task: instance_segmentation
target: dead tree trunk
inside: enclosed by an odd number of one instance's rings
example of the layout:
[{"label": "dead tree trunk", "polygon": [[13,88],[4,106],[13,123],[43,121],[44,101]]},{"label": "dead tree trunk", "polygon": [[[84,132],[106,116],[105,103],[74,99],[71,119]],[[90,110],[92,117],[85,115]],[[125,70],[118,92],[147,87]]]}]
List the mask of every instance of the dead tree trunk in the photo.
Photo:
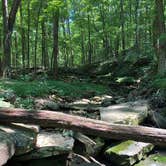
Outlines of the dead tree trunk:
[{"label": "dead tree trunk", "polygon": [[77,116],[70,115],[58,112],[44,111],[30,111],[22,109],[2,108],[0,108],[0,122],[10,123],[11,122],[24,123],[33,124],[37,124],[44,127],[56,127],[69,129],[91,135],[93,135],[101,137],[110,138],[120,140],[132,140],[152,143],[158,145],[166,145],[166,131],[165,129],[161,129],[139,126],[115,125],[108,123],[102,121],[89,119]]}]

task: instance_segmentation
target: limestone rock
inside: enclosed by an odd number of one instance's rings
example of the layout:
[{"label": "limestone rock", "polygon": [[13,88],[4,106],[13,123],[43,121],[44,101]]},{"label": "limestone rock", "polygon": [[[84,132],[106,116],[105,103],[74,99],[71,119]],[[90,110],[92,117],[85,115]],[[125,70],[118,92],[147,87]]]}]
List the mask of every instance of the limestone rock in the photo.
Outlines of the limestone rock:
[{"label": "limestone rock", "polygon": [[74,144],[74,139],[72,137],[68,136],[63,136],[62,134],[53,132],[40,132],[37,137],[37,141],[35,150],[34,150],[28,154],[21,156],[17,159],[22,160],[26,160],[37,159],[44,158],[52,156],[60,155],[62,154],[66,154],[70,152],[73,148]]},{"label": "limestone rock", "polygon": [[153,149],[153,145],[148,143],[139,142],[131,141],[125,141],[115,146],[108,148],[105,153],[106,157],[110,160],[110,162],[117,164],[119,166],[130,166],[144,158],[147,154],[148,153]]},{"label": "limestone rock", "polygon": [[13,139],[11,138],[9,134],[5,133],[5,132],[0,130],[0,165],[2,165],[6,164],[9,159],[14,155],[15,151],[15,147]]},{"label": "limestone rock", "polygon": [[110,96],[109,98],[109,96],[105,98],[101,103],[101,104],[103,107],[107,107],[113,104],[116,104],[116,102],[114,98]]},{"label": "limestone rock", "polygon": [[137,164],[134,166],[166,166],[166,152],[165,154],[161,153],[157,153],[159,154],[154,154],[149,156],[149,157]]},{"label": "limestone rock", "polygon": [[36,109],[43,109],[58,110],[59,108],[59,104],[48,99],[36,99],[35,101],[35,105]]},{"label": "limestone rock", "polygon": [[24,127],[19,126],[15,125],[10,125],[12,126],[0,126],[0,129],[5,132],[11,137],[14,142],[15,147],[16,151],[15,149],[15,155],[21,155],[26,153],[34,149],[35,148],[37,133],[35,131],[28,128],[24,126]]},{"label": "limestone rock", "polygon": [[16,96],[13,91],[8,91],[4,92],[3,96],[5,101],[7,102],[11,102],[10,103],[14,104],[14,103],[16,100]]},{"label": "limestone rock", "polygon": [[4,99],[0,99],[0,107],[5,107],[6,108],[13,107],[13,105],[8,102],[4,101],[2,100]]},{"label": "limestone rock", "polygon": [[70,166],[105,166],[105,165],[100,163],[96,161],[94,163],[92,160],[92,162],[88,159],[85,157],[78,154],[73,153],[71,154],[70,155],[70,160],[67,164]]},{"label": "limestone rock", "polygon": [[151,120],[155,123],[157,127],[161,128],[165,128],[166,130],[166,108],[161,108],[163,109],[160,109],[156,111],[151,111],[150,114]]},{"label": "limestone rock", "polygon": [[103,139],[102,141],[102,139],[98,137],[99,138],[92,139],[85,135],[81,133],[77,132],[74,133],[74,138],[79,141],[77,144],[77,146],[75,146],[75,151],[76,151],[80,154],[93,156],[97,155],[102,151],[100,150],[104,147],[105,143]]},{"label": "limestone rock", "polygon": [[147,117],[148,111],[148,105],[146,101],[142,100],[134,102],[129,102],[115,105],[107,107],[104,107],[100,108],[100,112],[101,120],[104,121],[115,124],[124,124],[133,125],[137,125],[143,122],[146,117]]}]

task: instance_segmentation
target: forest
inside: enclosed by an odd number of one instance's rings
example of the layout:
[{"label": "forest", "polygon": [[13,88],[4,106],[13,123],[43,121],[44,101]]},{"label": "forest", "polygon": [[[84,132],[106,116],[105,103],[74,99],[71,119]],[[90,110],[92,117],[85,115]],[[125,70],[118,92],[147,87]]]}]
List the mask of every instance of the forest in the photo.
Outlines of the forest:
[{"label": "forest", "polygon": [[166,0],[160,0],[37,0],[1,0],[0,7],[0,129],[0,155],[0,165],[11,166],[78,166],[166,166],[166,160],[166,36]]}]

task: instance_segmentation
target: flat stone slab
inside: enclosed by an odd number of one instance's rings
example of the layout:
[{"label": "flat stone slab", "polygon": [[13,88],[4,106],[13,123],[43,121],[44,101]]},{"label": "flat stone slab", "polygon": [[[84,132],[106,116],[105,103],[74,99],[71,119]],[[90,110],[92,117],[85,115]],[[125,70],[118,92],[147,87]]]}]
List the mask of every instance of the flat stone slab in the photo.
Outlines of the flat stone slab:
[{"label": "flat stone slab", "polygon": [[10,102],[6,102],[1,99],[0,100],[0,107],[9,108],[9,107],[13,107],[12,103],[11,105]]},{"label": "flat stone slab", "polygon": [[166,152],[165,154],[161,153],[157,153],[159,154],[154,154],[149,156],[149,157],[137,164],[134,166],[166,166]]},{"label": "flat stone slab", "polygon": [[5,133],[5,132],[0,130],[0,165],[2,165],[6,164],[9,159],[14,155],[15,151],[15,147],[13,139],[11,138],[9,134]]},{"label": "flat stone slab", "polygon": [[104,121],[114,124],[119,124],[136,125],[141,124],[147,116],[148,112],[148,106],[147,101],[141,100],[140,101],[130,102],[119,104],[107,107],[104,107],[100,108],[100,112],[101,120]]},{"label": "flat stone slab", "polygon": [[21,155],[29,152],[35,148],[37,134],[38,133],[28,127],[27,127],[24,126],[29,126],[27,125],[22,126],[16,125],[11,125],[9,126],[0,126],[0,130],[1,130],[5,132],[12,138],[15,148],[15,155]]},{"label": "flat stone slab", "polygon": [[115,146],[108,148],[105,153],[106,157],[110,160],[110,162],[114,163],[120,166],[130,166],[139,161],[145,157],[146,157],[146,154],[150,152],[153,148],[154,147],[153,145],[149,143],[145,143],[141,142],[131,141],[130,140],[121,143]]},{"label": "flat stone slab", "polygon": [[57,110],[59,109],[59,104],[48,99],[36,99],[35,102],[35,108],[38,109],[42,109],[40,110],[44,109]]},{"label": "flat stone slab", "polygon": [[68,136],[63,136],[62,134],[53,132],[40,132],[37,137],[37,141],[35,150],[34,150],[28,154],[23,155],[18,158],[20,160],[26,160],[37,159],[49,157],[64,154],[66,154],[72,151],[74,144],[74,139],[72,137]]}]

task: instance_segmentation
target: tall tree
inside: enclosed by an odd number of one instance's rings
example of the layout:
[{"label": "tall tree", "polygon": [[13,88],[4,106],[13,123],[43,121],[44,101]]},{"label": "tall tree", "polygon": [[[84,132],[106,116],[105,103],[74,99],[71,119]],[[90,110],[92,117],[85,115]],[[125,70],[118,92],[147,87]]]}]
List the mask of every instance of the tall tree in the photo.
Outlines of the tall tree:
[{"label": "tall tree", "polygon": [[53,63],[54,61],[53,65],[54,73],[54,78],[57,79],[58,75],[58,42],[59,34],[58,36],[59,28],[59,8],[57,8],[53,15],[53,58],[54,56],[53,61],[54,59]]},{"label": "tall tree", "polygon": [[11,64],[11,38],[12,34],[15,21],[17,12],[20,4],[21,2],[21,0],[14,0],[10,11],[9,13],[8,9],[8,0],[2,0],[2,5],[3,17],[3,21],[4,37],[3,45],[4,51],[3,64],[2,71],[3,69],[3,73],[7,68],[10,68]]},{"label": "tall tree", "polygon": [[166,73],[166,41],[165,26],[164,9],[164,1],[162,0],[155,0],[155,16],[153,25],[154,41],[154,45],[156,49],[156,51],[158,58],[158,74],[163,75]]}]

